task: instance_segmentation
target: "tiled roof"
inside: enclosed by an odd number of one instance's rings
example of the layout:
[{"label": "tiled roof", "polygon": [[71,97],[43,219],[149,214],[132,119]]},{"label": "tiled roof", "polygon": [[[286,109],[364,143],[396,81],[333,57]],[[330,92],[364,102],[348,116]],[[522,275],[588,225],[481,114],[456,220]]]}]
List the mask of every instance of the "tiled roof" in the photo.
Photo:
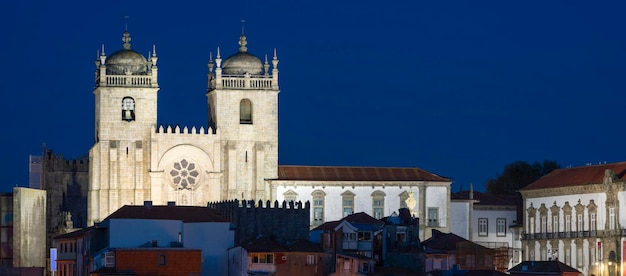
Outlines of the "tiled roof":
[{"label": "tiled roof", "polygon": [[332,231],[336,227],[342,222],[346,221],[353,225],[361,230],[377,230],[385,224],[385,222],[374,218],[367,214],[363,212],[359,212],[347,216],[338,221],[333,221],[327,222],[311,230]]},{"label": "tiled roof", "polygon": [[559,261],[524,261],[510,269],[509,272],[518,272],[522,273],[537,272],[576,272],[581,273],[578,270],[563,263]]},{"label": "tiled roof", "polygon": [[435,229],[432,229],[432,236],[421,244],[426,247],[427,253],[430,249],[434,249],[434,251],[452,251],[456,250],[458,245],[471,245],[472,248],[479,249],[490,250],[490,249],[465,239],[455,234],[451,233],[444,233]]},{"label": "tiled roof", "polygon": [[187,223],[196,222],[228,222],[217,210],[209,207],[189,206],[153,206],[149,207],[143,206],[137,206],[125,205],[107,217],[106,219],[144,219],[167,220],[180,220]]},{"label": "tiled roof", "polygon": [[550,188],[556,188],[570,186],[577,186],[589,184],[601,184],[605,175],[605,170],[609,169],[615,172],[618,179],[622,181],[626,180],[626,161],[617,163],[594,165],[585,166],[570,168],[566,168],[556,169],[538,180],[530,184],[521,190],[530,190]]},{"label": "tiled roof", "polygon": [[278,180],[298,180],[321,181],[427,181],[448,182],[451,180],[437,175],[418,168],[397,168],[375,167],[353,167],[331,166],[304,166],[282,165],[278,167]]}]

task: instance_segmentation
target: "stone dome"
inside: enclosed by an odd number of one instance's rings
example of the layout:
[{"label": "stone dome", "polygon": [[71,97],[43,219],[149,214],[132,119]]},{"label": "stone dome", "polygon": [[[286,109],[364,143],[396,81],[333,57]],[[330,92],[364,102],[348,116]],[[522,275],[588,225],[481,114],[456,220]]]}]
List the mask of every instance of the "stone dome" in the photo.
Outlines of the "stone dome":
[{"label": "stone dome", "polygon": [[262,73],[263,69],[263,64],[259,58],[247,52],[239,52],[224,60],[222,67],[224,75],[242,75],[246,73],[253,75],[258,75]]},{"label": "stone dome", "polygon": [[141,54],[133,50],[129,49],[123,49],[117,52],[116,52],[106,59],[105,63],[107,67],[107,71],[112,74],[119,75],[123,75],[127,74],[136,75],[147,74],[147,61],[145,57]]},{"label": "stone dome", "polygon": [[259,58],[247,52],[247,43],[245,35],[241,34],[239,42],[239,52],[225,59],[222,65],[223,74],[228,75],[242,75],[248,73],[252,75],[260,75],[263,71],[263,64]]},{"label": "stone dome", "polygon": [[147,73],[147,60],[143,55],[131,49],[130,44],[131,38],[129,32],[125,30],[122,40],[123,42],[122,49],[114,53],[106,59],[105,63],[107,67],[107,73],[117,75],[124,75],[128,74],[133,75],[141,75]]}]

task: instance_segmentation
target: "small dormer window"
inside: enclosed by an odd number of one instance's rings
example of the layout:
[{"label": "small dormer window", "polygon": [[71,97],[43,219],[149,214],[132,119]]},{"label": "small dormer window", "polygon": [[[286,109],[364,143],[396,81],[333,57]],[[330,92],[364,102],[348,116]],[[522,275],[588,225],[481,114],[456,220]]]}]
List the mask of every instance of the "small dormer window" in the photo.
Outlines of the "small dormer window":
[{"label": "small dormer window", "polygon": [[251,101],[247,99],[243,99],[240,103],[240,124],[251,124],[253,123],[252,118],[252,106]]},{"label": "small dormer window", "polygon": [[125,97],[122,101],[122,120],[129,122],[135,120],[135,102],[133,98],[129,97]]}]

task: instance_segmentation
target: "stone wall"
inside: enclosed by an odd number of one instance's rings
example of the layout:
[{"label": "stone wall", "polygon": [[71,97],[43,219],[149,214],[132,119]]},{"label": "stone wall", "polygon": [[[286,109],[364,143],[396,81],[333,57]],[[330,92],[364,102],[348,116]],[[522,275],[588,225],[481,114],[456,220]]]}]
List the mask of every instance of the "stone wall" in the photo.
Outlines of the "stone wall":
[{"label": "stone wall", "polygon": [[308,239],[309,233],[309,223],[310,203],[294,202],[283,202],[281,206],[276,200],[273,204],[269,201],[248,201],[230,200],[214,203],[209,203],[208,207],[217,209],[228,220],[232,223],[235,228],[235,245],[254,238],[260,235],[271,237],[280,243],[283,243],[288,240],[301,238]]},{"label": "stone wall", "polygon": [[13,192],[14,196],[13,209],[14,213],[13,258],[13,267],[46,267],[46,256],[47,252],[45,219],[46,215],[46,192],[38,189],[20,188],[14,188]]}]

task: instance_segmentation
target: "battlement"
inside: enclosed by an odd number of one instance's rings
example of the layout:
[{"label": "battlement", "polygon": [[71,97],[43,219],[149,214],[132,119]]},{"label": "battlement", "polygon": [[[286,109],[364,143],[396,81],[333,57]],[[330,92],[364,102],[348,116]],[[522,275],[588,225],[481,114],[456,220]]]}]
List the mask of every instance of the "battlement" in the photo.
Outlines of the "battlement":
[{"label": "battlement", "polygon": [[175,127],[169,126],[165,127],[161,125],[158,129],[154,126],[152,126],[151,131],[152,133],[161,134],[181,134],[185,135],[189,134],[194,135],[215,135],[218,133],[215,131],[211,131],[211,128],[207,128],[201,127],[199,129],[195,127],[187,128],[189,127],[185,126],[181,129],[178,125],[174,126]]},{"label": "battlement", "polygon": [[89,157],[82,157],[74,159],[69,159],[65,158],[62,154],[55,154],[50,150],[46,150],[44,156],[43,164],[46,170],[56,171],[79,172],[88,172],[89,166]]},{"label": "battlement", "polygon": [[308,238],[310,221],[310,203],[295,202],[291,201],[289,202],[283,201],[281,205],[277,200],[272,203],[269,200],[264,202],[260,199],[257,203],[253,200],[229,200],[227,201],[208,203],[208,207],[216,209],[220,212],[222,216],[232,223],[235,228],[235,244],[252,239],[260,235],[273,237],[279,242],[283,242],[291,239]]}]

